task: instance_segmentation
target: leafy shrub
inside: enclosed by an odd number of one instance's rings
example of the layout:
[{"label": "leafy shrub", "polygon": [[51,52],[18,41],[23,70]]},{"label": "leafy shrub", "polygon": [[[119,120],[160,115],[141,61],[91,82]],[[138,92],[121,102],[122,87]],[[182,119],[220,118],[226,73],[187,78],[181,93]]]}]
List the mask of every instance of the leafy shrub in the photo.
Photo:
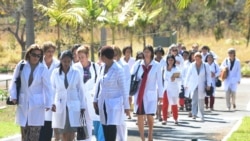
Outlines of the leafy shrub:
[{"label": "leafy shrub", "polygon": [[250,64],[243,64],[242,69],[241,67],[241,72],[242,76],[246,77],[250,77]]}]

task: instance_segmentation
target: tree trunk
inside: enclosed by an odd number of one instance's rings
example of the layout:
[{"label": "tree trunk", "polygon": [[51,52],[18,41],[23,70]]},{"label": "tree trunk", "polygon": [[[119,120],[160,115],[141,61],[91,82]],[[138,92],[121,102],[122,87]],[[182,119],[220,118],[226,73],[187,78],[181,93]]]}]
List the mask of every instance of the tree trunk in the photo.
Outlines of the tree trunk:
[{"label": "tree trunk", "polygon": [[61,45],[60,32],[60,25],[58,22],[57,27],[57,40],[56,44],[57,42],[57,46],[58,56],[61,52]]},{"label": "tree trunk", "polygon": [[250,14],[249,12],[248,20],[249,24],[248,25],[248,33],[246,37],[247,37],[247,42],[246,47],[248,47],[250,39]]},{"label": "tree trunk", "polygon": [[32,43],[33,45],[35,40],[34,29],[34,21],[33,16],[34,18],[33,7],[33,0],[25,0],[24,11],[25,9],[26,23],[26,47],[29,47]]},{"label": "tree trunk", "polygon": [[111,27],[112,37],[112,43],[114,46],[115,42],[115,27]]},{"label": "tree trunk", "polygon": [[92,21],[90,27],[91,25],[91,60],[94,62],[95,61],[94,56],[94,32],[93,34],[94,30],[93,32],[94,28],[93,23]]}]

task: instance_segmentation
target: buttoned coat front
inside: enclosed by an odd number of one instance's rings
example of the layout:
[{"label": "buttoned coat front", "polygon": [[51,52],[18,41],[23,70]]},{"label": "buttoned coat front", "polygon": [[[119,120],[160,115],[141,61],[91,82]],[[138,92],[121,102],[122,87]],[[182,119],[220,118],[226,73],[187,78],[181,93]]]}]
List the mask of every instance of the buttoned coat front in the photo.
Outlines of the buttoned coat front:
[{"label": "buttoned coat front", "polygon": [[[162,98],[164,90],[163,91],[162,74],[162,67],[159,63],[154,60],[152,60],[150,64],[152,66],[148,74],[148,76],[144,92],[143,101],[144,109],[146,114],[152,114],[156,113],[158,98]],[[135,74],[136,71],[139,65],[139,69],[137,74],[137,78],[141,80],[144,71],[143,70],[142,65],[145,65],[144,60],[138,61],[137,61],[132,69],[131,74]],[[138,89],[134,97],[134,111],[136,114],[136,112],[138,108],[137,100],[140,87],[140,85],[139,84]]]},{"label": "buttoned coat front", "polygon": [[[129,95],[129,91],[126,86],[125,75],[123,68],[116,62],[114,62],[105,75],[104,72],[106,66],[104,63],[101,67],[101,70],[99,78],[95,89],[97,90],[97,88],[100,84],[99,92],[98,96],[96,91],[96,93],[95,100],[93,101],[98,102],[98,103],[100,118],[101,123],[105,125],[120,125],[123,123],[124,119],[122,118],[124,113],[124,109],[130,109],[129,103],[128,101]],[[104,106],[105,105],[107,114],[107,118],[106,120],[104,110]]]},{"label": "buttoned coat front", "polygon": [[230,58],[226,58],[223,62],[222,61],[221,68],[226,67],[229,69],[229,73],[227,78],[225,79],[223,85],[224,83],[224,90],[226,91],[230,88],[232,91],[236,92],[239,81],[240,83],[241,77],[241,69],[240,60],[236,58],[235,59],[234,65],[231,71],[230,69],[231,65],[232,65],[229,59]]},{"label": "buttoned coat front", "polygon": [[188,69],[185,80],[184,85],[187,89],[187,93],[191,93],[191,97],[193,97],[194,92],[197,87],[198,89],[198,98],[200,99],[204,99],[206,95],[206,94],[205,90],[206,86],[211,86],[212,81],[211,80],[211,72],[209,68],[208,64],[204,63],[202,63],[200,67],[200,70],[199,75],[196,68],[196,62],[192,62],[194,63],[191,63]]},{"label": "buttoned coat front", "polygon": [[72,127],[80,127],[80,111],[81,109],[85,109],[86,107],[84,100],[84,94],[83,81],[79,71],[73,67],[70,67],[70,68],[67,74],[68,86],[69,87],[65,88],[64,79],[65,81],[65,74],[62,70],[61,75],[59,71],[60,68],[55,69],[52,74],[51,77],[51,81],[53,90],[55,95],[53,99],[53,102],[56,106],[56,112],[52,112],[52,128],[59,128],[63,129],[65,127],[66,117],[66,105],[68,109],[68,110],[70,125]]},{"label": "buttoned coat front", "polygon": [[[26,124],[29,126],[43,126],[44,124],[45,112],[45,108],[51,108],[52,104],[52,94],[53,92],[51,88],[51,84],[49,78],[49,73],[46,67],[41,63],[38,64],[35,69],[33,73],[33,80],[30,86],[28,86],[29,77],[31,72],[31,68],[29,62],[25,61],[24,60],[24,65],[23,69],[21,73],[21,86],[19,98],[19,104],[17,105],[16,116],[16,123],[21,126],[25,128]],[[19,74],[20,68],[20,62],[15,68],[11,84],[9,91],[11,96],[11,100],[13,99],[17,99],[16,85],[15,82],[16,79]]]}]

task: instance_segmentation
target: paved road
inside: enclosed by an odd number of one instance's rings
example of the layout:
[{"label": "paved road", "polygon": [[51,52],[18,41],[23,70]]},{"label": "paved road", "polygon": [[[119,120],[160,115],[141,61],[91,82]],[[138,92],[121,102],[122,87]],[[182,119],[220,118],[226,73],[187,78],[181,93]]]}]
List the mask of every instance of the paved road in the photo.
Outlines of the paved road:
[{"label": "paved road", "polygon": [[[162,124],[155,119],[154,136],[154,141],[185,141],[195,139],[199,141],[219,141],[223,139],[230,131],[233,127],[242,117],[246,116],[250,116],[250,95],[249,91],[250,83],[250,79],[242,79],[242,81],[238,88],[236,103],[237,105],[237,111],[226,111],[225,96],[222,88],[217,89],[216,93],[215,106],[215,111],[206,111],[205,118],[205,122],[197,121],[187,117],[187,112],[179,112],[179,125],[175,125],[171,116],[166,126],[160,125]],[[127,120],[128,132],[128,141],[140,141],[138,129],[135,123],[136,117],[131,120]],[[5,140],[4,139],[0,140],[1,141],[20,141],[20,136],[15,137],[17,138]],[[147,127],[145,127],[145,128],[147,132]],[[0,77],[1,79],[1,74]]]}]

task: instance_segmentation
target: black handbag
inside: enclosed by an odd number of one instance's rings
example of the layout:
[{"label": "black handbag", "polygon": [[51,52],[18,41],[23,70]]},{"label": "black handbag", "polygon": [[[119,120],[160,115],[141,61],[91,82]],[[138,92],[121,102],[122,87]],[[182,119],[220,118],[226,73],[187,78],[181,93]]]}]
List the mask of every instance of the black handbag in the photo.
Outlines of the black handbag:
[{"label": "black handbag", "polygon": [[81,114],[80,118],[81,126],[77,128],[77,140],[85,140],[89,138],[88,130],[87,129],[86,120],[84,114]]},{"label": "black handbag", "polygon": [[[208,91],[205,87],[206,96],[207,95],[208,96],[212,96],[213,92],[214,94],[214,89],[211,83],[210,88]],[[206,81],[205,82],[205,86],[207,86],[207,73],[205,64],[204,63],[205,75]]]},{"label": "black handbag", "polygon": [[[220,79],[217,77],[216,78],[215,83],[216,87],[221,87],[222,84]],[[215,72],[217,72],[216,65],[215,66]]]},{"label": "black handbag", "polygon": [[13,103],[13,101],[10,101],[10,97],[7,98],[6,103],[8,105],[14,105],[18,104],[19,100],[20,91],[21,85],[21,73],[23,69],[24,65],[24,61],[21,61],[21,63],[18,76],[15,81],[16,85],[16,91],[17,97],[16,95],[17,100],[16,98],[16,103]]},{"label": "black handbag", "polygon": [[221,87],[222,83],[220,79],[217,77],[216,80],[215,84],[217,88],[218,87]]},{"label": "black handbag", "polygon": [[135,95],[136,91],[137,92],[140,81],[139,79],[138,81],[137,74],[140,67],[140,61],[137,69],[135,73],[136,74],[131,75],[130,90],[129,95],[131,96]]}]

